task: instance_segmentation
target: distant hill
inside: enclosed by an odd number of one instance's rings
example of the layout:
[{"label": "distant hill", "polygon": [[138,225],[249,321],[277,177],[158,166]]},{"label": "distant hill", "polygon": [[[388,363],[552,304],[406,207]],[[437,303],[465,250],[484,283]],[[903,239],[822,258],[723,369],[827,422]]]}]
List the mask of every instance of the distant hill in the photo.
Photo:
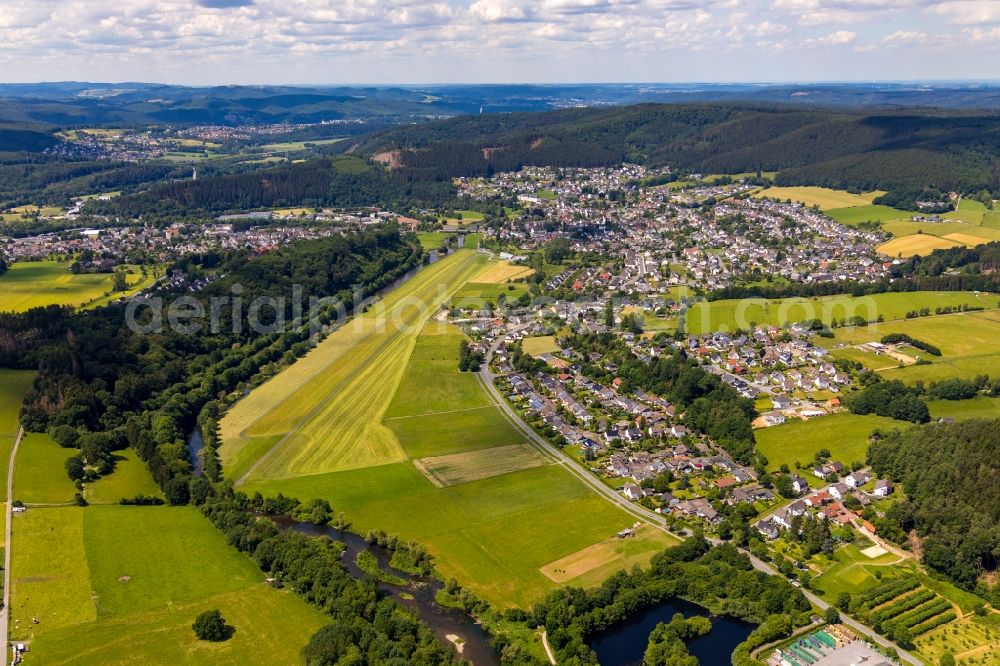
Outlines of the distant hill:
[{"label": "distant hill", "polygon": [[946,191],[1000,190],[1000,111],[920,109],[878,111],[747,104],[644,104],[635,106],[570,109],[550,112],[469,116],[415,125],[400,126],[345,143],[341,149],[389,160],[401,171],[428,180],[517,169],[524,165],[585,166],[613,165],[623,161],[651,165],[669,165],[706,173],[735,173],[759,170],[778,172],[778,183],[820,185],[868,190],[908,187],[932,187]]},{"label": "distant hill", "polygon": [[11,125],[0,125],[0,152],[41,152],[60,143],[49,129],[38,127]]}]

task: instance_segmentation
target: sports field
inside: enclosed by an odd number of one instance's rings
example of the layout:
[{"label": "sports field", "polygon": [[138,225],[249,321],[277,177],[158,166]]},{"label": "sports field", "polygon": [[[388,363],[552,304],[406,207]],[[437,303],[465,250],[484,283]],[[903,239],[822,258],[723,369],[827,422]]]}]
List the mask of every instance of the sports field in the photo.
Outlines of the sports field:
[{"label": "sports field", "polygon": [[[56,304],[72,306],[80,306],[100,298],[113,287],[113,278],[111,274],[74,274],[69,271],[70,262],[42,261],[38,262],[17,262],[12,264],[7,272],[0,277],[0,311],[22,312],[31,308]],[[137,273],[128,276],[128,283],[134,288],[125,293],[131,293],[135,287],[144,287],[153,281],[151,275],[143,278]]]},{"label": "sports field", "polygon": [[[886,322],[866,328],[840,329],[835,331],[837,341],[854,345],[878,340],[884,335],[891,333],[904,333],[939,347],[942,353],[940,357],[923,355],[930,365],[912,365],[901,368],[881,357],[868,356],[872,359],[869,367],[880,369],[880,374],[887,379],[900,379],[911,384],[919,379],[926,381],[937,381],[951,377],[971,378],[980,374],[997,374],[996,368],[1000,368],[1000,351],[996,346],[996,340],[1000,338],[1000,310],[924,317],[906,320]],[[993,294],[980,294],[981,304],[991,307],[1000,297]]]},{"label": "sports field", "polygon": [[[807,465],[822,448],[829,450],[833,459],[848,465],[855,461],[865,461],[869,436],[875,428],[890,430],[894,428],[904,429],[911,424],[880,416],[839,413],[826,416],[816,417],[810,420],[791,420],[781,425],[755,430],[758,451],[768,459],[768,470],[778,470],[783,463],[794,471],[797,462],[803,465]],[[802,478],[820,480],[812,475],[810,469]]]},{"label": "sports field", "polygon": [[880,314],[886,320],[903,319],[907,312],[924,307],[934,308],[966,304],[994,308],[998,299],[990,295],[971,292],[924,292],[878,293],[872,296],[856,297],[844,295],[808,298],[791,298],[771,300],[756,298],[696,302],[686,313],[686,330],[694,334],[715,331],[732,331],[737,328],[748,329],[752,323],[759,325],[777,325],[819,319],[828,324],[835,320],[848,319],[857,315],[874,322]]},{"label": "sports field", "polygon": [[31,371],[23,371],[4,369],[0,369],[0,480],[0,500],[6,501],[6,481],[11,449],[19,428],[18,416],[24,394],[30,386],[35,373]]},{"label": "sports field", "polygon": [[[25,664],[92,664],[255,663],[264,652],[277,663],[293,663],[311,635],[326,622],[325,616],[290,592],[275,590],[263,582],[263,575],[251,560],[228,545],[223,536],[196,509],[185,507],[143,507],[93,506],[82,509],[77,507],[32,509],[14,519],[14,535],[11,633],[14,639],[32,641]],[[197,641],[189,625],[201,611],[218,608],[236,631],[231,639],[220,644]]]},{"label": "sports field", "polygon": [[873,200],[884,193],[879,191],[871,192],[864,194],[854,194],[841,190],[836,190],[820,187],[807,187],[771,187],[754,194],[755,198],[776,198],[783,201],[789,199],[796,202],[800,202],[808,206],[817,206],[822,210],[871,205]]},{"label": "sports field", "polygon": [[[394,433],[380,421],[400,381],[416,338],[425,320],[445,302],[457,287],[481,270],[486,258],[468,250],[461,250],[431,266],[369,308],[368,312],[348,321],[303,358],[238,402],[221,422],[223,441],[220,453],[229,478],[282,478],[399,461],[406,457]],[[261,439],[277,438],[277,442],[258,458]]]}]

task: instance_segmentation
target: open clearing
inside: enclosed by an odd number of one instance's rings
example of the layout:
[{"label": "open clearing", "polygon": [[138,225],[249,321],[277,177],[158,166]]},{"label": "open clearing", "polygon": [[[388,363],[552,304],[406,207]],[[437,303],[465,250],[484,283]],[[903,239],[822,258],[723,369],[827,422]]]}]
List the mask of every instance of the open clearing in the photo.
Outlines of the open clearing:
[{"label": "open clearing", "polygon": [[[384,299],[373,304],[366,313],[349,320],[304,357],[241,400],[226,415],[221,424],[223,443],[220,452],[229,478],[239,479],[249,471],[254,478],[280,478],[405,460],[405,454],[393,433],[381,420],[397,388],[417,336],[425,320],[448,298],[456,287],[481,270],[485,258],[469,250],[461,250],[423,270]],[[258,461],[244,453],[260,451],[254,440],[282,435],[276,444]]]},{"label": "open clearing", "polygon": [[526,444],[515,444],[412,460],[414,465],[438,487],[446,487],[488,478],[552,463],[533,446]]},{"label": "open clearing", "polygon": [[530,267],[524,266],[514,265],[506,261],[495,261],[490,263],[486,269],[474,278],[474,282],[493,284],[501,283],[529,276],[534,272]]},{"label": "open clearing", "polygon": [[[868,437],[875,428],[886,430],[907,428],[910,424],[874,415],[858,415],[846,413],[840,413],[817,417],[806,421],[793,420],[777,426],[756,430],[757,450],[768,459],[768,469],[776,470],[784,463],[794,472],[797,462],[803,465],[808,464],[819,450],[828,448],[833,458],[849,466],[853,461],[865,461],[868,445]],[[823,482],[809,472],[804,478]]]},{"label": "open clearing", "polygon": [[828,324],[836,320],[848,320],[855,315],[874,322],[879,315],[888,320],[903,319],[907,312],[929,306],[932,311],[939,307],[968,305],[995,308],[997,304],[997,296],[972,292],[921,292],[881,293],[869,296],[855,297],[843,295],[825,297],[776,299],[770,300],[761,298],[731,299],[695,303],[686,313],[686,331],[697,334],[715,331],[732,331],[738,328],[748,329],[752,323],[759,325],[777,325],[819,319]]},{"label": "open clearing", "polygon": [[864,194],[854,194],[841,190],[836,190],[820,187],[770,187],[754,195],[758,198],[776,198],[780,200],[790,199],[811,206],[815,205],[824,210],[868,205],[884,192],[877,191]]},{"label": "open clearing", "polygon": [[[251,560],[228,545],[223,536],[197,510],[187,507],[143,507],[95,506],[33,509],[15,518],[11,632],[15,639],[32,641],[25,664],[144,664],[207,663],[230,664],[257,663],[265,652],[276,663],[293,663],[310,636],[327,621],[325,616],[290,592],[275,590],[263,582],[263,575]],[[217,607],[237,632],[225,643],[197,641],[190,626],[197,613]]]},{"label": "open clearing", "polygon": [[594,544],[544,566],[540,570],[546,577],[559,584],[571,584],[580,588],[598,584],[616,571],[630,569],[635,565],[646,566],[653,555],[670,546],[677,545],[678,540],[671,535],[646,525],[635,530],[635,536],[620,539],[616,536]]},{"label": "open clearing", "polygon": [[527,337],[522,340],[522,348],[524,352],[534,356],[547,353],[552,353],[560,351],[560,347],[556,341],[556,336],[535,336],[531,337]]},{"label": "open clearing", "polygon": [[85,486],[84,495],[89,504],[118,504],[122,498],[132,498],[138,495],[162,497],[162,493],[151,477],[145,465],[131,448],[114,452],[115,466],[113,473]]}]

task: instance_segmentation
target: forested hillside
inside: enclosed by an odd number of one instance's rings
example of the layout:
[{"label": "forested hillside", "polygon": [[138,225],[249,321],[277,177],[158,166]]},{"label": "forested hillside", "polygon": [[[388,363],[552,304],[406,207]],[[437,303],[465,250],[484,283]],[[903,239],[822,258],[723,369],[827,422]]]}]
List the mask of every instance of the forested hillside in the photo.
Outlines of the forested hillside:
[{"label": "forested hillside", "polygon": [[[923,562],[969,590],[981,585],[982,575],[996,571],[1000,554],[1000,493],[997,488],[1000,474],[1000,421],[974,420],[950,424],[935,424],[893,433],[870,447],[868,458],[875,472],[901,483],[905,498],[891,506],[880,529],[888,536],[901,541],[911,529],[920,537]],[[995,592],[984,588],[979,591],[996,603]]]},{"label": "forested hillside", "polygon": [[258,171],[192,180],[175,181],[158,185],[141,194],[120,197],[112,202],[94,202],[88,210],[97,213],[113,213],[134,216],[149,214],[219,213],[224,211],[286,206],[333,206],[338,207],[401,203],[413,200],[423,202],[442,202],[454,196],[452,183],[417,181],[389,173],[378,165],[351,156],[338,156],[334,158],[324,158]]},{"label": "forested hillside", "polygon": [[731,104],[642,105],[624,107],[573,109],[552,112],[473,116],[389,129],[342,148],[370,156],[391,153],[401,169],[425,177],[443,178],[459,175],[482,175],[525,165],[592,166],[628,161],[652,165],[666,164],[699,172],[732,173],[759,170],[778,171],[778,183],[824,185],[868,190],[931,186],[946,191],[1000,190],[1000,115],[995,112],[925,110],[887,111],[806,109],[798,107]]},{"label": "forested hillside", "polygon": [[58,144],[59,140],[49,131],[41,127],[13,125],[0,125],[0,152],[14,151],[29,152],[41,152]]}]

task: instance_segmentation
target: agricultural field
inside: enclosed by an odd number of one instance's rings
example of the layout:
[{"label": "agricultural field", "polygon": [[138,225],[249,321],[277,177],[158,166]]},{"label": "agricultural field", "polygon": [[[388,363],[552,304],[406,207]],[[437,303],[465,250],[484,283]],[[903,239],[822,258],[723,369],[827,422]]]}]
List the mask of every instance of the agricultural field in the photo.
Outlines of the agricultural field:
[{"label": "agricultural field", "polygon": [[530,267],[511,264],[509,261],[491,261],[485,270],[474,278],[474,282],[481,283],[497,284],[524,278],[530,276],[534,271]]},{"label": "agricultural field", "polygon": [[985,396],[978,396],[972,399],[959,401],[943,400],[937,400],[927,401],[932,419],[951,418],[959,420],[978,418],[986,418],[991,419],[1000,418],[1000,398],[993,398]]},{"label": "agricultural field", "polygon": [[[311,635],[325,623],[325,616],[290,592],[275,590],[263,582],[263,575],[250,559],[229,546],[222,535],[196,509],[185,507],[145,507],[95,506],[34,509],[15,517],[12,574],[12,638],[32,641],[25,664],[94,664],[253,663],[264,650],[277,662],[292,663]],[[237,632],[223,644],[197,641],[189,625],[201,611],[218,608]],[[63,572],[54,578],[51,571]]]},{"label": "agricultural field", "polygon": [[666,548],[676,545],[680,542],[669,534],[648,525],[643,525],[635,530],[635,535],[627,538],[612,537],[592,545],[546,565],[541,568],[541,572],[556,583],[586,588],[599,585],[617,570],[630,570],[634,565],[647,566],[652,556]]},{"label": "agricultural field", "polygon": [[[868,445],[868,438],[874,429],[905,429],[910,424],[879,416],[839,413],[806,420],[793,420],[780,425],[755,430],[758,451],[768,459],[768,469],[777,470],[783,463],[794,471],[797,463],[807,465],[819,450],[828,448],[833,458],[849,466],[853,461],[865,461]],[[811,473],[803,475],[807,480],[814,478]]]},{"label": "agricultural field", "polygon": [[426,251],[436,250],[442,247],[453,234],[436,231],[430,232],[421,232],[417,234],[418,240]]},{"label": "agricultural field", "polygon": [[869,204],[823,210],[825,214],[836,221],[848,226],[856,226],[865,222],[877,222],[882,223],[897,220],[907,220],[914,214],[909,212],[883,205]]},{"label": "agricultural field", "polygon": [[[877,191],[861,194],[854,194],[841,190],[836,190],[820,187],[771,187],[754,194],[755,198],[775,198],[783,201],[790,199],[808,206],[817,206],[822,210],[864,206],[871,205],[873,200],[885,192]],[[904,212],[899,216],[905,216]]]},{"label": "agricultural field", "polygon": [[76,490],[65,470],[65,461],[78,453],[77,449],[62,448],[45,433],[27,433],[22,439],[15,462],[15,470],[12,499],[21,501],[28,505],[39,504],[67,504],[73,501]]},{"label": "agricultural field", "polygon": [[996,298],[990,295],[967,292],[925,292],[884,293],[861,297],[843,295],[807,298],[790,298],[771,300],[759,298],[733,299],[696,302],[686,313],[686,332],[695,333],[718,331],[732,331],[738,328],[748,329],[753,322],[759,325],[777,325],[819,319],[828,324],[834,321],[859,316],[873,322],[879,315],[890,321],[904,318],[907,312],[927,306],[932,310],[939,307],[968,305],[994,308],[997,304]]},{"label": "agricultural field", "polygon": [[[867,354],[871,360],[869,366],[878,370],[885,379],[900,379],[911,384],[918,380],[937,381],[951,377],[971,378],[984,373],[997,374],[996,368],[1000,368],[1000,352],[994,344],[1000,334],[1000,311],[987,311],[923,317],[906,320],[886,322],[866,327],[836,329],[836,343],[855,345],[878,340],[884,335],[891,333],[905,333],[916,339],[927,342],[940,348],[942,357],[923,355],[931,363],[927,365],[912,365],[902,368],[888,358]],[[991,307],[990,301],[1000,297],[990,294],[980,294],[980,304]],[[840,355],[840,350],[834,349],[834,355]],[[859,354],[866,353],[854,349]]]},{"label": "agricultural field", "polygon": [[[557,585],[539,570],[545,565],[607,538],[633,523],[633,519],[557,465],[550,464],[526,443],[478,384],[475,375],[458,371],[458,346],[463,336],[456,328],[432,320],[427,323],[401,363],[403,374],[394,384],[386,382],[365,394],[366,418],[393,437],[403,458],[390,463],[370,457],[368,465],[322,473],[299,473],[286,469],[282,478],[250,474],[241,489],[247,492],[281,493],[302,498],[324,497],[350,521],[355,532],[379,529],[422,542],[435,557],[438,569],[446,576],[454,576],[476,592],[501,607],[529,604]],[[327,404],[342,399],[334,383],[320,394]],[[359,448],[354,440],[330,442],[347,449]],[[422,473],[415,462],[421,461],[429,475]],[[224,432],[234,426],[223,420]],[[428,478],[436,474],[437,485]]]},{"label": "agricultural field", "polygon": [[414,459],[413,463],[435,486],[444,487],[475,481],[552,463],[535,446],[527,444],[514,444],[509,445],[478,449],[445,455]]},{"label": "agricultural field", "polygon": [[[229,479],[276,479],[402,461],[406,456],[394,433],[380,421],[400,381],[417,336],[425,320],[445,302],[458,286],[480,271],[486,258],[471,251],[461,250],[428,267],[366,311],[343,324],[303,358],[238,402],[226,415],[221,424],[223,444],[219,451]],[[281,436],[277,443],[256,461],[241,453],[256,440]],[[356,396],[367,396],[360,402]]]},{"label": "agricultural field", "polygon": [[74,274],[69,271],[70,262],[41,261],[37,262],[17,262],[11,265],[8,271],[0,277],[0,311],[22,312],[31,308],[55,304],[72,306],[97,305],[144,288],[153,282],[152,274],[138,275],[135,268],[128,269],[132,272],[127,278],[129,286],[128,292],[104,295],[112,289],[113,279],[111,274]]},{"label": "agricultural field", "polygon": [[914,255],[927,255],[937,249],[944,249],[961,246],[961,242],[927,234],[915,234],[907,236],[899,237],[880,245],[876,248],[879,253],[895,258],[907,258]]},{"label": "agricultural field", "polygon": [[35,373],[31,371],[23,371],[4,369],[0,369],[0,481],[0,499],[6,502],[6,482],[11,450],[19,428],[18,416],[24,395],[30,386]]},{"label": "agricultural field", "polygon": [[511,284],[486,283],[477,281],[467,283],[457,290],[449,303],[450,307],[476,309],[481,308],[487,303],[496,305],[501,296],[508,301],[516,300],[528,292],[527,286],[522,283]]}]

